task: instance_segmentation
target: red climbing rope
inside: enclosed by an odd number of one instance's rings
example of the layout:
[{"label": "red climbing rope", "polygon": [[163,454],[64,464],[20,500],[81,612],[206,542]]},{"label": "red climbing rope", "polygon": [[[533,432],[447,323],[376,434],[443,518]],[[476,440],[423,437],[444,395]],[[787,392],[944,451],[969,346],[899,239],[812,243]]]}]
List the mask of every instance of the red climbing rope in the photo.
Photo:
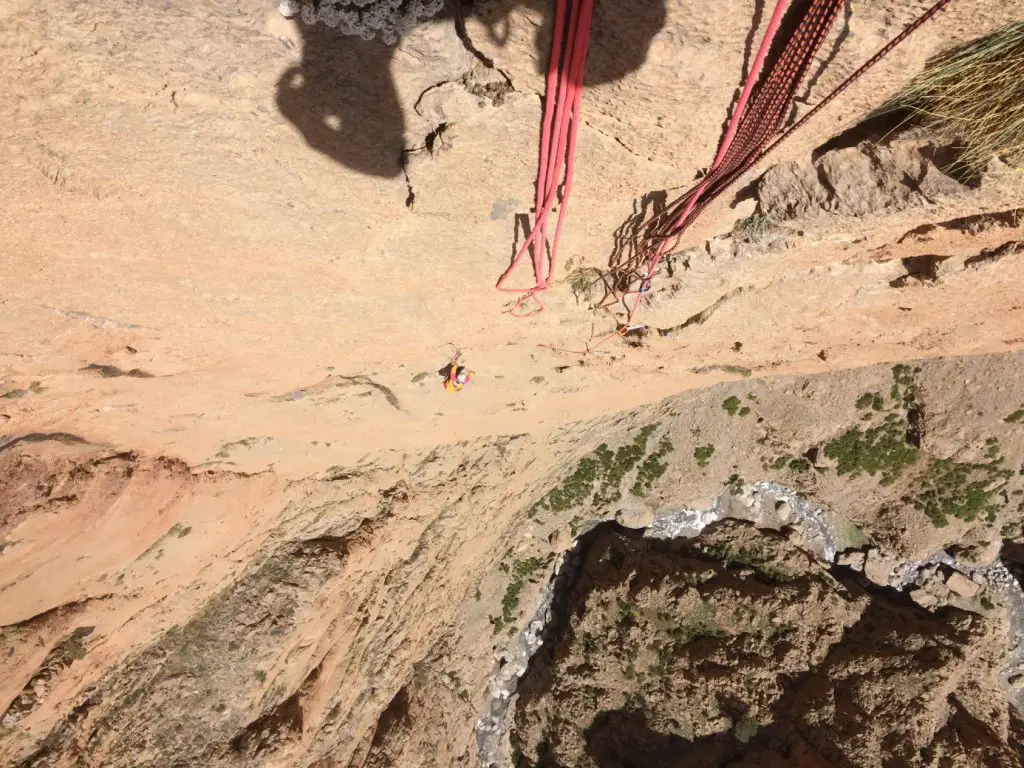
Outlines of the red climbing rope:
[{"label": "red climbing rope", "polygon": [[[617,331],[588,346],[588,351],[630,330],[643,293],[647,291],[664,256],[674,247],[682,233],[711,203],[757,163],[953,0],[939,0],[870,58],[794,125],[782,130],[802,80],[835,21],[844,0],[810,0],[799,12],[793,31],[785,41],[775,62],[763,73],[764,64],[791,2],[778,0],[725,133],[705,178],[648,221],[626,262],[611,265],[616,284],[631,286],[639,281],[638,289],[625,288],[620,298],[637,297]],[[518,316],[528,316],[544,310],[537,294],[549,288],[556,264],[558,244],[565,221],[573,179],[584,66],[587,54],[594,0],[556,0],[553,38],[546,87],[536,191],[534,227],[497,284],[497,289],[522,295],[510,312]],[[529,288],[509,288],[504,286],[528,251],[532,253],[535,284]],[[548,220],[558,197],[558,182],[563,166],[565,179],[555,231],[548,250]],[[530,299],[536,304],[532,311],[521,311]]]},{"label": "red climbing rope", "polygon": [[[648,287],[661,261],[693,218],[698,205],[702,208],[721,193],[721,179],[730,177],[764,146],[776,131],[791,107],[797,88],[818,49],[828,33],[841,5],[841,0],[812,0],[796,28],[787,41],[776,63],[766,75],[756,97],[749,104],[741,97],[714,162],[701,182],[668,207],[668,223],[654,222],[649,226],[646,247],[638,249],[646,262],[646,269],[629,316],[630,322],[635,313],[642,294]],[[779,0],[744,89],[744,95],[749,95],[760,78],[761,66],[776,34],[788,2]]]},{"label": "red climbing rope", "polygon": [[[671,249],[685,230],[711,202],[727,190],[737,179],[809,120],[921,26],[953,1],[939,0],[853,73],[800,120],[780,133],[783,122],[791,110],[796,92],[819,48],[828,34],[841,7],[841,0],[812,0],[748,107],[742,96],[710,169],[700,183],[669,205],[663,213],[649,221],[642,241],[635,249],[634,264],[630,265],[634,273],[641,265],[639,290],[626,292],[626,296],[636,294],[636,300],[631,308],[627,304],[627,329],[632,323],[642,294],[648,289],[662,259]],[[761,64],[779,24],[770,23],[742,95],[750,95]],[[779,0],[772,21],[783,11],[784,0]]]},{"label": "red climbing rope", "polygon": [[[522,295],[510,312],[517,316],[524,317],[543,311],[543,305],[537,295],[548,288],[555,272],[558,245],[567,216],[568,205],[573,183],[583,77],[589,42],[594,0],[556,0],[551,56],[547,76],[535,199],[534,226],[508,268],[499,279],[496,286],[499,290]],[[505,284],[528,252],[532,252],[534,286],[527,288],[509,288]],[[548,219],[558,199],[558,182],[564,166],[564,182],[554,234],[548,246]],[[532,299],[535,308],[524,312],[523,308]]]}]

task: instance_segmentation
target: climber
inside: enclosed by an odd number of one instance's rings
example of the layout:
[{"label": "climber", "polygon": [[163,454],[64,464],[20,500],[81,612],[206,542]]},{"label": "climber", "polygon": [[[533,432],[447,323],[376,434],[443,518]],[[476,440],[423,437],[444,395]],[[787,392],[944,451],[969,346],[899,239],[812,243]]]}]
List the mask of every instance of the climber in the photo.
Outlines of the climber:
[{"label": "climber", "polygon": [[457,352],[452,360],[443,368],[438,372],[443,378],[443,385],[446,392],[457,392],[462,390],[465,384],[469,382],[475,373],[460,363],[461,353]]}]

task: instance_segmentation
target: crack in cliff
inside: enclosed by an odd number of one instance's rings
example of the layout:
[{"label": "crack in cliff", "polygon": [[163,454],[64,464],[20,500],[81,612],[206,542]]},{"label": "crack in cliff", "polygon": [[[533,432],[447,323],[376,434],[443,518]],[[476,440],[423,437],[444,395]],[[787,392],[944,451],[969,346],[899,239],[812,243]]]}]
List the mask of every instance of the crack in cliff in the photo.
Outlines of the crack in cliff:
[{"label": "crack in cliff", "polygon": [[720,309],[725,304],[732,299],[740,295],[745,291],[750,290],[754,286],[740,286],[719,297],[716,301],[704,309],[688,318],[679,325],[657,329],[659,336],[670,337],[693,325],[700,325],[704,323]]},{"label": "crack in cliff", "polygon": [[592,129],[599,134],[613,140],[632,155],[638,158],[649,161],[650,157],[644,157],[629,146],[620,138],[616,135],[608,132],[600,128],[588,120],[584,119],[583,124]]}]

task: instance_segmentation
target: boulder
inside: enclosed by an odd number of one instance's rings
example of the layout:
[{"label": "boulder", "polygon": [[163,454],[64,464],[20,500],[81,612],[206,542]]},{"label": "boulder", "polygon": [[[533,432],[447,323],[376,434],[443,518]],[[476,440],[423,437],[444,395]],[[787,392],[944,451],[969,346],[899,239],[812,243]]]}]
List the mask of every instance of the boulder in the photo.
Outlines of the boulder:
[{"label": "boulder", "polygon": [[855,550],[842,553],[837,557],[836,562],[837,565],[849,567],[857,571],[862,571],[865,565],[866,557],[864,552]]},{"label": "boulder", "polygon": [[895,561],[882,555],[880,551],[876,548],[872,548],[867,551],[864,567],[864,572],[868,579],[877,584],[884,586],[889,585],[892,572],[895,566]]},{"label": "boulder", "polygon": [[915,589],[910,592],[911,599],[923,608],[931,608],[937,606],[939,602],[938,598],[935,595],[928,591],[923,589]]},{"label": "boulder", "polygon": [[954,593],[962,597],[973,597],[980,591],[981,586],[967,578],[962,574],[955,572],[946,579],[946,586]]}]

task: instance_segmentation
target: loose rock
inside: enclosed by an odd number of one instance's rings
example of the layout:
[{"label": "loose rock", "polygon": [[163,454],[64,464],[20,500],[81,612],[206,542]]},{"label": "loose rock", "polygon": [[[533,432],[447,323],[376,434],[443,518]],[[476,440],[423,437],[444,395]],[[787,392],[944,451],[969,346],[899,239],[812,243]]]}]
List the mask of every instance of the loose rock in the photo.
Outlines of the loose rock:
[{"label": "loose rock", "polygon": [[836,562],[839,565],[849,567],[857,571],[862,571],[865,565],[866,557],[865,553],[860,551],[843,552],[838,556]]},{"label": "loose rock", "polygon": [[980,585],[975,583],[959,573],[954,573],[946,579],[946,586],[953,592],[963,597],[974,597],[981,589]]}]

